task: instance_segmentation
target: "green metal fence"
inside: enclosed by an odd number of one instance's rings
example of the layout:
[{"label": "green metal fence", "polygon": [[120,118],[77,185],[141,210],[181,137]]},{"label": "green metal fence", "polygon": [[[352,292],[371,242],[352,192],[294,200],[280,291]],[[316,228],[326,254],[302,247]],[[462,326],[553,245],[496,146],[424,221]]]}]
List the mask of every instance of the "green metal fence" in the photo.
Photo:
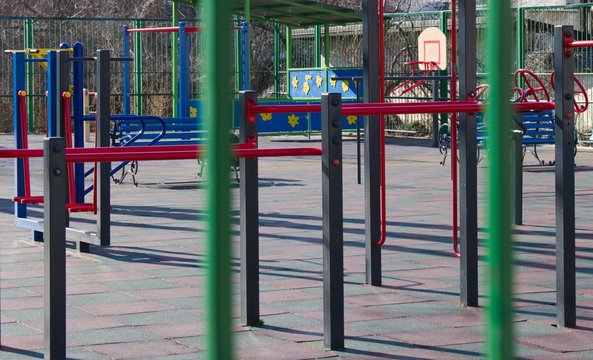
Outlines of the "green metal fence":
[{"label": "green metal fence", "polygon": [[[122,57],[123,26],[136,27],[156,27],[169,26],[171,21],[160,19],[73,19],[51,18],[0,18],[0,50],[18,50],[26,48],[58,48],[59,44],[65,42],[71,45],[75,42],[83,43],[88,56],[92,56],[96,49],[110,49],[114,57]],[[132,78],[138,81],[131,81],[132,107],[139,112],[168,116],[172,115],[172,68],[171,33],[144,33],[131,37],[131,47],[134,60]],[[30,100],[29,114],[32,127],[38,130],[44,128],[45,116],[45,68],[40,64],[36,63],[28,65],[27,70],[29,74],[28,91]],[[0,131],[12,131],[12,100],[11,96],[12,78],[12,58],[8,53],[0,56]],[[112,78],[112,109],[116,112],[122,112],[123,64],[114,62],[111,66]],[[196,39],[191,45],[192,70],[191,91],[195,94],[199,94],[199,35],[195,34]],[[85,66],[85,87],[94,91],[94,65],[88,62]]]},{"label": "green metal fence", "polygon": [[[357,23],[324,27],[295,28],[264,22],[254,22],[251,26],[251,84],[261,97],[285,97],[287,92],[287,68],[334,67],[362,67],[362,24]],[[100,47],[112,50],[115,56],[122,56],[122,27],[157,27],[170,25],[170,19],[106,19],[14,18],[0,17],[0,49],[55,48],[62,42],[81,41],[89,54]],[[517,8],[513,12],[513,37],[508,44],[514,48],[513,61],[515,68],[528,68],[540,75],[550,89],[549,79],[552,68],[553,25],[567,24],[575,26],[576,40],[593,38],[592,3],[567,6]],[[173,115],[172,86],[172,58],[174,54],[171,34],[159,33],[144,33],[131,36],[131,47],[134,60],[131,89],[133,95],[131,100],[133,111],[168,116]],[[417,37],[426,27],[438,27],[450,38],[451,16],[449,11],[405,14],[388,14],[385,20],[385,68],[388,75],[410,75],[411,68],[404,63],[417,59]],[[30,121],[35,129],[43,129],[45,114],[44,90],[45,72],[39,64],[29,64],[28,69],[30,76],[27,90],[32,100],[30,106]],[[0,57],[0,131],[12,131],[11,58],[8,54]],[[411,115],[387,118],[387,130],[406,129],[428,133],[432,124],[432,115]],[[191,94],[198,99],[201,94],[201,35],[192,33],[191,50]],[[388,101],[423,101],[434,97],[433,83],[429,81],[400,99],[393,90],[401,81],[387,81],[385,92]],[[578,49],[576,74],[593,97],[593,49]],[[478,73],[485,73],[484,29],[488,25],[484,10],[478,10],[477,29]],[[112,66],[112,109],[122,111],[122,65],[115,62]],[[232,72],[235,91],[240,90],[241,47],[241,32],[235,31],[235,46],[229,44],[234,65]],[[592,131],[591,111],[577,116],[577,129],[585,138]],[[440,99],[449,98],[449,81],[442,81],[437,84]],[[87,64],[85,82],[92,91],[94,72],[91,64]],[[195,25],[196,21],[188,21],[188,25]],[[439,75],[448,75],[449,70]]]}]

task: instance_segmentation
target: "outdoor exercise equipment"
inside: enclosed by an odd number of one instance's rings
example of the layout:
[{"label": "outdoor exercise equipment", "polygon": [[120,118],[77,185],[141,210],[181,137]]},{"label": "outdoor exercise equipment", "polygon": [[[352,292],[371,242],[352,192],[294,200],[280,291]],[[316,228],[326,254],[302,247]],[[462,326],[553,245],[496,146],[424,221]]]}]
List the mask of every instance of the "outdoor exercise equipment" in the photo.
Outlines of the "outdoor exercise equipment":
[{"label": "outdoor exercise equipment", "polygon": [[[324,120],[322,147],[311,147],[264,149],[257,149],[257,124],[253,115],[248,109],[255,104],[255,94],[251,92],[241,93],[242,114],[241,137],[242,143],[235,146],[232,152],[234,156],[241,158],[242,175],[241,182],[241,215],[242,319],[246,325],[257,325],[259,321],[259,279],[258,182],[257,157],[309,156],[322,156],[323,223],[324,261],[324,339],[327,346],[335,349],[343,347],[344,340],[343,271],[342,156],[340,94],[324,95],[321,106]],[[44,140],[44,149],[22,149],[0,150],[0,158],[19,158],[44,157],[44,216],[46,284],[53,284],[45,288],[45,354],[53,358],[65,358],[66,334],[65,250],[67,219],[63,210],[66,202],[68,168],[72,163],[87,162],[108,162],[138,160],[163,160],[194,159],[204,156],[201,146],[162,146],[67,148],[65,139],[55,137]],[[109,104],[104,103],[105,88],[99,87],[99,109],[105,106],[108,111]],[[99,59],[108,60],[103,51],[99,51]]]}]

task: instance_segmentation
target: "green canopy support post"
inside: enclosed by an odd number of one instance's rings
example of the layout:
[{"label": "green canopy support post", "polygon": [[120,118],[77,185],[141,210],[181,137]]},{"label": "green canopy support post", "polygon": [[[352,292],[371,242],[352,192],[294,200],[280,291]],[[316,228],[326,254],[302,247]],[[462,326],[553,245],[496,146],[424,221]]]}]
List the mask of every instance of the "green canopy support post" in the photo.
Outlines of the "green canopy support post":
[{"label": "green canopy support post", "polygon": [[[324,67],[329,68],[330,66],[330,40],[329,31],[330,29],[329,24],[326,23],[324,26]],[[327,88],[327,83],[326,86]]]},{"label": "green canopy support post", "polygon": [[321,27],[320,25],[316,25],[314,29],[314,62],[313,66],[316,67],[320,67],[321,65]]},{"label": "green canopy support post", "polygon": [[[449,32],[448,22],[449,18],[449,12],[443,11],[440,14],[440,30],[445,34],[449,39],[451,35]],[[440,80],[440,87],[439,92],[440,98],[448,98],[447,94],[449,93],[448,80]],[[440,115],[440,124],[442,125],[448,123],[448,114],[444,113]],[[442,70],[439,75],[443,76],[447,76],[448,72],[446,70]]]},{"label": "green canopy support post", "polygon": [[251,11],[250,0],[245,0],[244,5],[244,21],[246,24],[246,32],[243,36],[245,37],[244,41],[244,45],[245,61],[243,65],[245,67],[243,70],[245,78],[243,80],[243,84],[245,84],[243,90],[251,90],[251,55],[252,57],[251,48]]},{"label": "green canopy support post", "polygon": [[290,71],[292,64],[292,29],[289,25],[286,28],[286,71],[287,93],[287,97],[291,96],[290,95]]},{"label": "green canopy support post", "polygon": [[488,230],[489,236],[488,251],[488,282],[489,288],[487,346],[488,359],[497,360],[513,358],[512,295],[512,268],[511,219],[513,212],[512,208],[511,165],[511,129],[512,109],[509,100],[512,88],[509,76],[511,72],[511,53],[508,44],[512,29],[510,0],[491,0],[488,9],[489,28],[487,33],[488,67],[490,90],[490,102],[486,115],[489,120],[488,157],[490,161],[489,175]]},{"label": "green canopy support post", "polygon": [[230,160],[229,122],[220,119],[229,119],[231,115],[230,76],[230,55],[227,47],[231,40],[228,28],[231,17],[231,1],[203,0],[202,7],[205,31],[205,51],[204,55],[205,75],[208,80],[205,94],[205,117],[209,136],[206,146],[206,158],[210,169],[207,180],[208,196],[207,208],[208,220],[208,261],[207,312],[208,316],[207,327],[207,359],[232,360],[233,354],[231,323],[231,284],[230,209],[230,195],[229,172]]},{"label": "green canopy support post", "polygon": [[280,24],[274,24],[274,97],[279,97],[280,89],[280,58],[281,54],[280,53]]},{"label": "green canopy support post", "polygon": [[[525,50],[524,46],[525,36],[525,9],[520,7],[516,9],[516,69],[521,69],[525,67]],[[522,77],[519,77],[519,82],[518,86],[522,87],[524,82]]]},{"label": "green canopy support post", "polygon": [[[171,55],[172,59],[171,64],[172,64],[171,68],[172,104],[172,108],[173,116],[175,117],[179,116],[179,111],[178,107],[179,103],[179,79],[178,56],[178,39],[179,35],[178,32],[171,32]],[[172,5],[172,26],[179,26],[178,11],[178,2],[173,0]]]},{"label": "green canopy support post", "polygon": [[[34,72],[33,68],[34,63],[30,62],[26,62],[26,90],[27,94],[32,95],[34,91],[34,83],[33,78]],[[33,48],[33,23],[31,18],[25,18],[25,48],[27,49]],[[34,130],[34,125],[33,121],[34,117],[34,97],[29,96],[27,103],[28,130],[31,132]]]},{"label": "green canopy support post", "polygon": [[[143,115],[143,99],[142,94],[143,90],[142,81],[142,67],[143,69],[142,60],[142,33],[136,32],[134,36],[134,92],[136,95],[135,108],[136,106],[136,115]],[[142,20],[135,20],[134,28],[142,28]]]}]

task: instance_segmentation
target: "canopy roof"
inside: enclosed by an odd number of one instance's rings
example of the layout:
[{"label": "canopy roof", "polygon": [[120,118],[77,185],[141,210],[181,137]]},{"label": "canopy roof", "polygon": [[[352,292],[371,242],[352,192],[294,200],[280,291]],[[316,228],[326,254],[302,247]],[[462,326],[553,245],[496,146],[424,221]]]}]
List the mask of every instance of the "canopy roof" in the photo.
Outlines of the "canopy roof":
[{"label": "canopy roof", "polygon": [[[362,13],[348,8],[320,3],[310,0],[250,0],[250,13],[251,17],[275,22],[292,26],[306,26],[328,24],[336,24],[356,22],[362,21]],[[244,14],[244,7],[242,2],[235,2],[234,8],[234,12],[240,14]]]}]

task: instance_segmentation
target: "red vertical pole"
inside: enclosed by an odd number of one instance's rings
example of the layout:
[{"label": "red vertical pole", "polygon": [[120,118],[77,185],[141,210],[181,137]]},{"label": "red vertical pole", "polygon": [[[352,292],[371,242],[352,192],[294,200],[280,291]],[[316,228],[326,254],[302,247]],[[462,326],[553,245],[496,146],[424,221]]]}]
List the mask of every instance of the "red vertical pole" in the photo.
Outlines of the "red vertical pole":
[{"label": "red vertical pole", "polygon": [[[26,96],[26,91],[22,90],[18,92],[19,100],[20,114],[21,132],[20,136],[21,136],[22,149],[28,149],[27,117]],[[24,197],[27,198],[31,196],[30,173],[30,167],[28,158],[23,158],[23,167],[24,189]]]},{"label": "red vertical pole", "polygon": [[[451,167],[452,189],[452,237],[453,251],[456,256],[460,256],[458,248],[458,181],[457,158],[457,113],[453,113],[451,120]],[[451,45],[452,43],[451,58],[451,102],[455,102],[457,99],[457,78],[456,74],[457,56],[456,57],[457,45],[456,37],[457,35],[457,22],[456,18],[457,14],[456,7],[457,0],[451,2],[452,6]]]},{"label": "red vertical pole", "polygon": [[[384,115],[380,115],[380,162],[381,166],[380,181],[381,196],[380,200],[381,216],[381,236],[377,244],[379,246],[383,245],[386,239],[386,183],[385,140],[385,130]],[[379,24],[378,28],[379,48],[379,57],[380,61],[379,72],[379,101],[384,104],[385,98],[384,94],[385,88],[385,62],[384,39],[384,4],[383,0],[378,0],[378,7]]]}]

